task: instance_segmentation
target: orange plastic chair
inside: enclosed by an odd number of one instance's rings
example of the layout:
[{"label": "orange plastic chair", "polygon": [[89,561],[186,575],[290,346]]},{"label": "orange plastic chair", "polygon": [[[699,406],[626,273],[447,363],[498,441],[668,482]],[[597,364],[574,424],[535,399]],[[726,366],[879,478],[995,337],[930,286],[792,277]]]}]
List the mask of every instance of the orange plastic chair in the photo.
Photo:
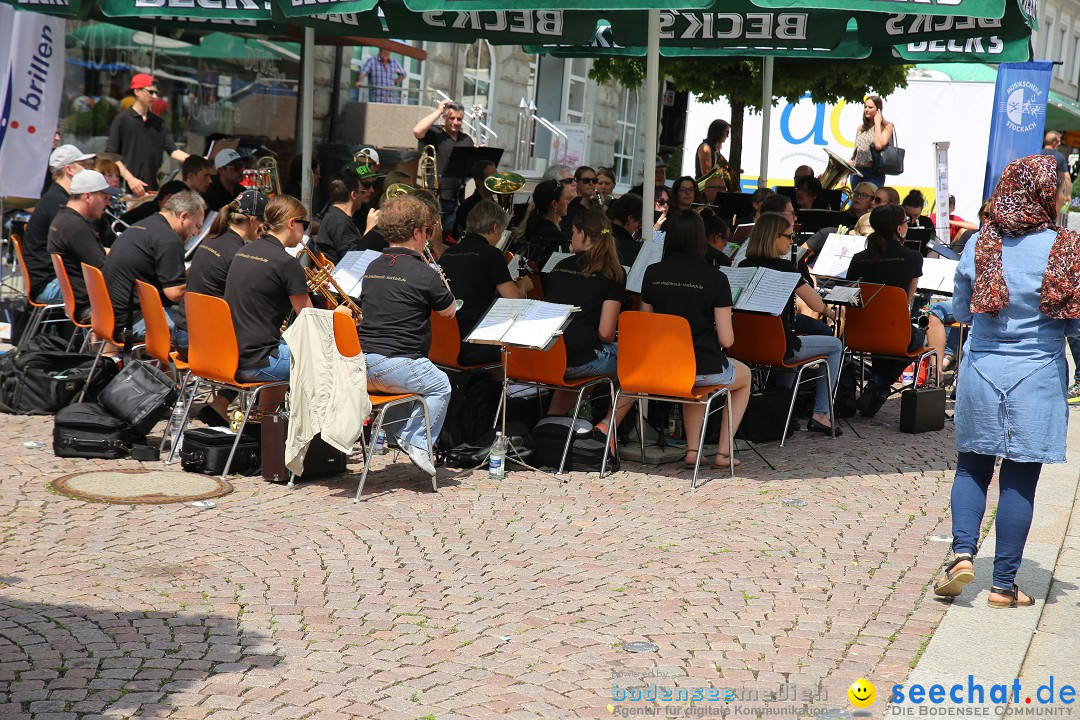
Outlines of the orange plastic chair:
[{"label": "orange plastic chair", "polygon": [[[561,335],[549,350],[543,351],[524,348],[509,348],[506,357],[506,378],[500,411],[505,412],[508,400],[507,393],[507,384],[511,382],[543,389],[569,391],[578,390],[571,427],[576,424],[582,399],[585,391],[599,384],[607,384],[612,401],[612,409],[615,409],[616,391],[612,378],[605,376],[594,376],[569,380],[565,379],[567,365],[565,344]],[[564,468],[572,437],[569,432],[557,473],[561,474]],[[602,462],[600,477],[603,477],[607,463]]]},{"label": "orange plastic chair", "polygon": [[[179,387],[179,394],[177,402],[183,402],[190,375],[188,363],[179,359],[176,352],[171,351],[171,333],[169,329],[164,308],[157,288],[141,280],[136,280],[136,289],[146,327],[145,342],[145,352],[164,366],[170,369],[174,381]],[[159,450],[164,446],[165,439],[170,437],[173,421],[171,413],[163,432]],[[173,453],[170,449],[170,460]]]},{"label": "orange plastic chair", "polygon": [[[193,398],[198,394],[200,383],[206,382],[212,387],[219,384],[238,391],[240,406],[243,411],[243,418],[221,476],[225,480],[245,426],[261,392],[268,388],[288,385],[288,381],[246,382],[237,381],[235,376],[238,366],[239,352],[230,309],[226,300],[198,293],[185,293],[184,298],[189,335],[188,364],[190,375],[195,378],[192,394],[186,399],[183,414],[178,432],[181,437],[187,424]],[[170,451],[169,462],[174,453]]]},{"label": "orange plastic chair", "polygon": [[[85,263],[81,263],[82,272],[88,295],[91,309],[91,327],[99,342],[99,346],[88,377],[92,377],[107,343],[111,343],[120,350],[124,350],[124,342],[115,337],[116,328],[114,312],[104,275],[101,269]],[[85,384],[78,401],[82,402],[86,389]]]},{"label": "orange plastic chair", "polygon": [[459,326],[456,317],[447,318],[436,312],[432,312],[431,319],[432,341],[428,356],[432,363],[441,368],[459,372],[469,370],[500,367],[501,363],[495,363],[475,365],[462,365],[458,361],[462,345]]},{"label": "orange plastic chair", "polygon": [[[900,288],[875,284],[860,284],[860,296],[869,300],[865,305],[847,308],[844,335],[844,341],[850,351],[862,355],[875,355],[891,358],[911,360],[915,362],[912,384],[914,388],[924,362],[928,363],[935,353],[932,347],[924,346],[911,352],[907,349],[911,333],[911,319],[909,302],[906,292]],[[939,386],[941,377],[939,367],[937,376]],[[860,363],[860,375],[862,375],[864,363]]]},{"label": "orange plastic chair", "polygon": [[[644,399],[705,405],[705,409],[691,487],[695,489],[704,445],[705,428],[713,403],[718,397],[730,395],[728,385],[695,387],[696,363],[692,337],[688,321],[683,317],[665,314],[625,311],[619,317],[618,389],[613,407],[622,396],[635,399],[638,405],[639,433],[642,459],[644,456],[644,423],[640,403]],[[734,477],[734,458],[733,415],[730,400],[727,404],[730,458],[730,472]],[[609,421],[609,435],[605,450],[605,463],[614,423]]]},{"label": "orange plastic chair", "polygon": [[[781,317],[738,311],[733,311],[732,320],[735,342],[729,351],[729,356],[750,365],[796,371],[796,378],[780,443],[781,448],[785,443],[798,389],[803,382],[822,381],[814,377],[803,379],[804,370],[823,367],[828,375],[826,356],[817,356],[789,363],[785,361],[786,347],[786,334]],[[832,392],[829,396],[829,411],[830,423],[835,428]]]},{"label": "orange plastic chair", "polygon": [[76,304],[70,280],[61,256],[56,253],[50,253],[51,261],[60,287],[63,300],[65,314],[70,322],[77,328],[84,331],[84,336],[80,351],[84,350],[89,341],[91,324],[79,322],[76,313]]},{"label": "orange plastic chair", "polygon": [[[423,397],[417,393],[394,394],[382,394],[369,391],[369,397],[374,415],[374,423],[371,429],[368,443],[364,450],[364,466],[353,503],[359,502],[374,452],[374,445],[382,426],[386,410],[397,405],[417,403],[421,405],[424,415],[429,448],[433,447],[428,407]],[[336,346],[339,353],[346,357],[354,357],[362,352],[355,323],[351,318],[342,313],[334,313],[333,320]],[[437,477],[432,476],[432,490],[438,492]]]},{"label": "orange plastic chair", "polygon": [[35,289],[32,288],[28,269],[24,257],[21,236],[13,232],[11,237],[24,283],[25,295],[30,308],[30,313],[17,349],[23,348],[33,335],[38,332],[43,324],[46,314],[54,310],[64,308],[64,303],[45,303],[34,301]]}]

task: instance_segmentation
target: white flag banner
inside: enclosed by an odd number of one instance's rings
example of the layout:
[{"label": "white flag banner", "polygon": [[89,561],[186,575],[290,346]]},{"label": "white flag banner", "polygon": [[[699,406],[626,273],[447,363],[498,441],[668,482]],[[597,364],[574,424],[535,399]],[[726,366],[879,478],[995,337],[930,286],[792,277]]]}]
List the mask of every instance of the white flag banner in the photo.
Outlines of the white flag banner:
[{"label": "white flag banner", "polygon": [[63,89],[65,54],[65,19],[28,12],[11,12],[11,8],[4,6],[0,15],[0,72],[0,197],[38,198],[43,185],[56,128]]}]

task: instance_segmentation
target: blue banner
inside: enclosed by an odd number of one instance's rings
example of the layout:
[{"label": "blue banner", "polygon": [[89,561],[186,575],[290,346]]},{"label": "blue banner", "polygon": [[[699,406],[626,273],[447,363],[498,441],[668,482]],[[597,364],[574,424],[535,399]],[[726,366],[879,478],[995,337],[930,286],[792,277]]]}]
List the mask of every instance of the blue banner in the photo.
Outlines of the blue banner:
[{"label": "blue banner", "polygon": [[1039,153],[1043,145],[1044,126],[1053,64],[1049,61],[1033,61],[1021,63],[1003,63],[999,64],[991,124],[983,197],[990,198],[1006,165],[1013,160]]}]

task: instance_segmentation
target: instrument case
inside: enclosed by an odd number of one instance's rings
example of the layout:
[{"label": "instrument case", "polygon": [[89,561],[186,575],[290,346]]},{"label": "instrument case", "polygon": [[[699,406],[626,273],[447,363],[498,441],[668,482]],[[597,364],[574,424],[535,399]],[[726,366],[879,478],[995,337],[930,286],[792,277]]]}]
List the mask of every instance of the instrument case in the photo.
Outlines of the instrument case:
[{"label": "instrument case", "polygon": [[944,388],[908,389],[901,393],[900,431],[904,433],[919,433],[944,429],[945,420],[946,392]]},{"label": "instrument case", "polygon": [[[263,416],[261,423],[262,467],[262,478],[270,482],[281,482],[289,479],[289,471],[285,465],[285,444],[288,427],[288,416],[277,413]],[[312,440],[304,459],[304,473],[294,478],[297,480],[345,474],[348,455],[330,446],[317,434]]]},{"label": "instrument case", "polygon": [[128,457],[132,446],[143,439],[143,435],[96,403],[76,403],[61,409],[55,416],[53,431],[53,450],[56,457],[120,459]]},{"label": "instrument case", "polygon": [[[184,432],[182,446],[180,452],[181,466],[185,471],[211,475],[220,475],[224,469],[236,435],[224,429],[207,427],[189,429]],[[245,431],[241,438],[230,468],[231,474],[248,475],[255,475],[259,473],[261,456],[259,439],[248,435]]]}]

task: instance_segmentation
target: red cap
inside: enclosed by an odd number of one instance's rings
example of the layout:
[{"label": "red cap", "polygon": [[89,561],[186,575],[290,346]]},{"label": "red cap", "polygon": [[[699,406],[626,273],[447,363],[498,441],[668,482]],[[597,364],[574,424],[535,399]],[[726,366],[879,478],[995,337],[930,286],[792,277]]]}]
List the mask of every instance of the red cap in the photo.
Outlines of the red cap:
[{"label": "red cap", "polygon": [[143,73],[140,73],[132,76],[130,88],[134,90],[150,87],[156,83],[151,75]]}]

